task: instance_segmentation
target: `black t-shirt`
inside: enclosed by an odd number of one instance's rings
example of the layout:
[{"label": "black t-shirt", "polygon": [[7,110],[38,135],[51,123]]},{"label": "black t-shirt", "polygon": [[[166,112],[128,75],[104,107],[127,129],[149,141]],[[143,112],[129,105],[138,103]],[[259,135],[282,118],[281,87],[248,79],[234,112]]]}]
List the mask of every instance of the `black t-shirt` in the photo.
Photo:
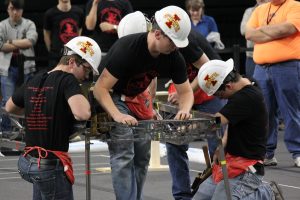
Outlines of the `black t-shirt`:
[{"label": "black t-shirt", "polygon": [[192,29],[188,36],[189,44],[188,46],[184,48],[180,48],[179,50],[182,54],[185,59],[187,66],[187,70],[188,76],[190,81],[194,80],[198,73],[198,68],[194,67],[193,64],[195,62],[203,55],[203,52],[207,55],[210,60],[215,59],[221,59],[220,57],[211,46],[204,36]]},{"label": "black t-shirt", "polygon": [[[93,32],[92,38],[97,42],[103,52],[108,52],[109,49],[118,38],[118,36],[115,30],[108,32],[102,32],[99,26],[102,22],[107,22],[113,24],[118,25],[122,18],[126,15],[132,12],[133,12],[133,8],[128,0],[115,0],[111,1],[105,0],[101,0],[98,5],[97,14],[97,19],[95,28]],[[86,15],[88,15],[92,6],[93,0],[90,0],[87,4],[86,11]]]},{"label": "black t-shirt", "polygon": [[78,7],[74,6],[71,7],[70,11],[66,12],[60,11],[56,6],[52,8],[51,8],[45,13],[44,20],[44,27],[42,27],[46,30],[51,31],[51,45],[50,49],[52,54],[60,55],[62,49],[64,44],[66,44],[70,40],[75,37],[78,36],[78,30],[81,29],[84,21],[84,14],[82,9]]},{"label": "black t-shirt", "polygon": [[[195,48],[198,46],[199,49],[199,46],[202,50],[207,56],[210,60],[217,59],[219,59],[220,61],[221,58],[217,52],[212,48],[210,44],[206,39],[204,36],[203,36],[198,32],[193,29],[191,29],[190,33],[188,37],[188,38],[190,42],[194,49]],[[195,62],[197,58],[193,58],[195,59],[193,62]]]},{"label": "black t-shirt", "polygon": [[266,107],[264,101],[263,95],[258,87],[252,85],[248,85],[243,88],[239,91],[234,94],[228,99],[228,103],[221,109],[220,113],[224,115],[229,121],[228,134],[228,139],[226,147],[226,151],[232,155],[239,156],[250,159],[263,160],[266,152],[266,146],[268,123],[268,117]]},{"label": "black t-shirt", "polygon": [[81,89],[77,80],[72,74],[60,71],[55,71],[48,74],[46,73],[42,73],[37,75],[25,84],[19,89],[16,92],[12,97],[14,104],[21,108],[25,108],[25,123],[26,131],[25,138],[26,146],[39,146],[49,150],[54,150],[67,152],[69,147],[69,136],[71,135],[75,120],[67,101],[71,96],[78,94],[82,94]]},{"label": "black t-shirt", "polygon": [[167,55],[165,54],[161,54],[156,58],[152,57],[148,49],[147,38],[148,33],[140,33],[136,34],[133,34],[120,38],[111,48],[100,64],[99,72],[100,71],[105,68],[115,77],[119,80],[114,86],[113,91],[124,94],[128,96],[135,96],[145,90],[148,86],[153,78],[158,77],[156,76],[171,78],[174,83],[179,84],[184,83],[187,79],[187,75],[185,66],[185,62],[181,54],[177,50]]}]

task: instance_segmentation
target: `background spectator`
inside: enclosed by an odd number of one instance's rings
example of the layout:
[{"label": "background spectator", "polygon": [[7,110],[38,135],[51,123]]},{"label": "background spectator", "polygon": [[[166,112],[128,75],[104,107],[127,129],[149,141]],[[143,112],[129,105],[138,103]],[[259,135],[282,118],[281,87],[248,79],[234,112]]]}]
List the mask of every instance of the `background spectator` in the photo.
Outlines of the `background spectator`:
[{"label": "background spectator", "polygon": [[295,166],[300,167],[300,83],[299,79],[300,63],[300,31],[299,15],[300,11],[300,2],[292,0],[270,0],[270,2],[258,6],[253,12],[247,24],[246,31],[246,39],[253,41],[255,43],[254,48],[253,57],[256,64],[253,77],[257,80],[262,90],[267,106],[269,117],[269,129],[266,156],[264,162],[265,165],[277,165],[277,160],[274,155],[277,147],[278,131],[279,112],[284,121],[285,126],[284,141],[294,160]]},{"label": "background spectator", "polygon": [[192,28],[199,32],[200,33],[211,43],[213,43],[214,48],[220,49],[224,49],[225,47],[220,38],[220,34],[218,30],[217,25],[213,17],[205,15],[204,13],[204,9],[205,5],[203,1],[204,0],[187,0],[186,3],[186,9],[190,15]]},{"label": "background spectator", "polygon": [[[248,21],[253,11],[257,6],[261,4],[270,1],[268,0],[256,0],[257,4],[253,7],[250,7],[245,10],[240,26],[240,31],[243,36],[245,35],[247,21]],[[255,63],[253,59],[253,51],[246,51],[245,71],[246,76],[248,77],[252,77],[253,75],[254,70],[255,66]],[[247,48],[253,48],[255,43],[249,40],[246,40],[246,44]]]},{"label": "background spectator", "polygon": [[56,66],[61,56],[64,44],[65,44],[70,40],[76,36],[81,35],[82,27],[84,21],[84,17],[83,10],[76,6],[71,5],[71,0],[58,0],[58,5],[49,9],[45,14],[43,27],[44,41],[47,49],[49,53],[49,70]]},{"label": "background spectator", "polygon": [[[16,86],[24,81],[31,77],[36,70],[34,61],[24,61],[23,55],[31,57],[35,55],[33,46],[36,44],[38,36],[35,24],[30,20],[22,17],[23,14],[24,0],[6,0],[7,10],[9,17],[6,19],[0,22],[0,67],[1,89],[2,95],[1,106],[4,107],[6,102],[12,95],[14,91]],[[2,117],[1,127],[2,131],[9,130],[10,123],[6,117]]]},{"label": "background spectator", "polygon": [[131,4],[128,0],[91,0],[87,3],[86,12],[87,16],[86,17],[85,23],[88,30],[93,31],[92,38],[95,39],[98,44],[101,48],[103,55],[104,55],[118,38],[117,32],[117,28],[120,21],[125,15],[133,11]]}]

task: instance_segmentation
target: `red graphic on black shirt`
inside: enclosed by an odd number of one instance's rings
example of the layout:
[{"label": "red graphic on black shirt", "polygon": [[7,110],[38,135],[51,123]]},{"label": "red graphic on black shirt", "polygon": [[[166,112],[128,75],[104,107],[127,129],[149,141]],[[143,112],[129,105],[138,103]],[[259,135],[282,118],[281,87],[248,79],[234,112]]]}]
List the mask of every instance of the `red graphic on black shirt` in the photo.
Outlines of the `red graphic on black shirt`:
[{"label": "red graphic on black shirt", "polygon": [[108,13],[107,21],[112,24],[118,23],[117,22],[117,14],[113,13]]},{"label": "red graphic on black shirt", "polygon": [[198,69],[191,64],[187,64],[187,72],[189,80],[189,81],[193,81],[194,80],[198,73]]},{"label": "red graphic on black shirt", "polygon": [[158,73],[155,71],[151,71],[147,72],[136,75],[128,81],[127,87],[125,88],[124,93],[125,94],[129,96],[134,96],[144,91],[149,85],[154,78],[158,76]]},{"label": "red graphic on black shirt", "polygon": [[70,40],[75,37],[78,36],[78,24],[75,20],[71,18],[69,18],[62,20],[60,23],[59,37],[61,41],[65,44]]},{"label": "red graphic on black shirt", "polygon": [[29,99],[29,105],[31,109],[29,112],[28,116],[26,118],[27,127],[29,131],[44,131],[48,129],[47,125],[49,120],[52,120],[52,116],[48,116],[44,113],[43,112],[43,107],[47,102],[47,100],[44,93],[49,90],[53,90],[53,87],[44,87],[40,88],[36,87],[28,87],[29,93],[33,94]]},{"label": "red graphic on black shirt", "polygon": [[[105,22],[107,22],[111,24],[118,25],[121,19],[121,10],[120,10],[116,8],[110,7],[103,9],[100,14],[100,23]],[[111,31],[106,31],[109,32],[114,32],[114,30],[109,30]]]}]

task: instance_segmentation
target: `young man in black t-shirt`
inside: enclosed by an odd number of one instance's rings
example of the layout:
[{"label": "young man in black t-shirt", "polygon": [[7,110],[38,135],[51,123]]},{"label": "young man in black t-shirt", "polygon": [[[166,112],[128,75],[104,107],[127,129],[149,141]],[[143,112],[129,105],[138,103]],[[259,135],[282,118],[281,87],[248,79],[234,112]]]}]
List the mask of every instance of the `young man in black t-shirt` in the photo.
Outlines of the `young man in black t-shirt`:
[{"label": "young man in black t-shirt", "polygon": [[[227,104],[216,114],[221,120],[222,125],[228,125],[228,129],[223,138],[223,143],[226,148],[226,162],[232,196],[236,199],[251,199],[255,200],[264,199],[273,199],[274,195],[272,189],[269,185],[262,182],[264,171],[263,161],[266,150],[267,130],[268,119],[266,107],[262,93],[255,82],[241,76],[234,68],[233,60],[231,59],[225,62],[218,60],[212,60],[203,65],[199,71],[198,76],[198,81],[201,88],[209,95],[214,95],[228,100]],[[214,157],[214,162],[212,170],[212,176],[205,180],[200,186],[194,197],[195,200],[226,199],[226,195],[221,167],[218,157],[218,150]]]},{"label": "young man in black t-shirt", "polygon": [[[220,59],[219,55],[215,52],[211,46],[203,36],[192,29],[188,36],[189,43],[187,47],[181,48],[179,50],[186,62],[187,74],[193,90],[194,90],[194,109],[204,112],[213,113],[213,114],[220,110],[225,103],[217,97],[209,96],[198,87],[197,74],[200,67],[211,59]],[[186,152],[188,149],[188,144],[181,145],[177,145],[169,143],[166,143],[169,167],[172,177],[172,193],[175,200],[180,199],[189,200],[187,199],[192,199],[191,183],[190,179],[188,161],[188,157]],[[122,37],[126,35],[142,32],[147,32],[150,22],[140,11],[136,11],[125,16],[120,22],[118,32],[119,37]],[[178,104],[178,96],[173,83],[171,83],[169,87],[169,96],[168,100],[173,103]],[[209,139],[209,149],[212,156],[218,142],[213,139]],[[156,80],[154,80],[151,89],[153,89],[152,93],[155,98],[156,84]]]},{"label": "young man in black t-shirt", "polygon": [[64,45],[68,42],[73,38],[81,35],[83,23],[84,23],[84,17],[83,10],[79,7],[71,5],[71,0],[58,0],[58,5],[47,10],[44,17],[43,29],[44,39],[45,44],[47,49],[49,53],[49,62],[48,67],[50,71],[56,66],[60,59]]},{"label": "young man in black t-shirt", "polygon": [[87,78],[92,70],[98,74],[97,68],[100,62],[101,54],[101,50],[95,41],[87,37],[80,36],[74,38],[67,43],[64,54],[58,64],[53,70],[44,73],[38,74],[24,84],[21,88],[16,91],[6,104],[6,111],[15,114],[25,113],[25,153],[20,156],[18,163],[18,169],[21,176],[24,180],[33,183],[33,200],[48,199],[65,199],[72,200],[73,196],[72,185],[74,181],[72,162],[68,154],[69,144],[69,138],[72,133],[75,120],[81,121],[89,119],[91,114],[89,103],[82,93],[79,82]]},{"label": "young man in black t-shirt", "polygon": [[92,37],[98,44],[101,48],[102,52],[107,53],[110,48],[118,38],[117,32],[117,28],[120,21],[123,17],[129,13],[133,12],[132,6],[129,0],[91,0],[87,3],[86,10],[86,15],[85,24],[88,30],[93,31]]},{"label": "young man in black t-shirt", "polygon": [[[176,48],[188,46],[188,41],[187,37],[190,31],[190,27],[189,18],[186,12],[180,8],[175,6],[168,6],[155,13],[155,19],[152,30],[148,33],[138,33],[122,37],[113,45],[104,59],[100,66],[103,71],[96,83],[94,90],[94,96],[111,117],[117,122],[129,125],[137,125],[137,120],[142,118],[130,108],[129,103],[120,99],[124,95],[130,97],[135,97],[145,91],[154,77],[159,75],[171,78],[175,84],[179,97],[179,111],[174,119],[186,119],[190,118],[190,110],[193,104],[193,94],[187,76],[185,68],[185,62],[182,56]],[[150,141],[129,141],[133,136],[132,129],[120,126],[110,132],[112,138],[130,139],[125,141],[112,141],[108,143],[109,147],[111,162],[113,184],[117,200],[138,200],[142,199],[142,191],[146,176],[150,157]],[[144,103],[140,102],[139,106],[146,107]],[[113,89],[112,95],[108,92]]]},{"label": "young man in black t-shirt", "polygon": [[[197,77],[198,72],[202,65],[212,59],[220,59],[220,57],[214,50],[206,39],[201,34],[197,32],[192,29],[188,37],[189,41],[189,45],[186,47],[179,50],[185,59],[188,76],[190,82],[194,93],[194,102],[193,109],[203,112],[214,114],[220,110],[225,104],[226,100],[222,100],[217,97],[211,96],[207,96],[205,92],[199,88],[198,84]],[[191,183],[189,171],[188,158],[187,153],[189,146],[188,144],[178,145],[166,143],[167,155],[169,166],[170,171],[172,178],[172,193],[175,200],[191,200],[193,196],[191,189]],[[176,91],[172,91],[174,85],[170,85],[169,92],[168,101],[177,104],[178,102],[177,95]],[[218,144],[215,138],[208,138],[208,142],[209,152],[212,156]]]}]

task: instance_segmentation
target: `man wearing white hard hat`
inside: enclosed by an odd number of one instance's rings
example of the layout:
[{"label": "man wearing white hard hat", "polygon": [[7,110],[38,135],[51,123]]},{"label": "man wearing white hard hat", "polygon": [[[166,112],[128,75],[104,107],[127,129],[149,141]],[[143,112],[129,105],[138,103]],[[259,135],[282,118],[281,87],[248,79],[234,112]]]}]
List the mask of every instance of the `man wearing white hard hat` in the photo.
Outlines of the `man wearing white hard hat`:
[{"label": "man wearing white hard hat", "polygon": [[90,72],[98,73],[97,67],[100,63],[101,51],[96,42],[90,38],[82,36],[78,36],[69,41],[65,46],[65,51],[58,64],[52,71],[37,74],[16,91],[6,104],[5,111],[16,114],[25,114],[25,140],[26,146],[23,154],[19,158],[18,165],[19,173],[23,179],[33,184],[33,200],[48,199],[64,199],[73,200],[73,194],[72,186],[75,180],[73,174],[72,161],[68,154],[69,144],[69,138],[72,134],[75,121],[81,121],[88,120],[91,115],[90,105],[88,101],[84,96],[80,87],[79,82],[89,77]]},{"label": "man wearing white hard hat", "polygon": [[[274,181],[272,184],[263,183],[264,169],[263,161],[266,150],[267,132],[267,126],[268,122],[267,111],[262,92],[255,82],[241,76],[234,68],[233,60],[229,59],[228,61],[212,60],[204,64],[199,71],[198,76],[198,82],[200,87],[209,95],[213,95],[228,99],[227,104],[215,115],[221,118],[222,125],[228,125],[228,129],[223,138],[223,143],[226,148],[226,153],[225,157],[227,167],[232,198],[236,199],[251,200],[258,200],[262,199],[269,200],[274,199],[275,194],[283,199],[278,186]],[[195,200],[214,200],[227,199],[226,194],[221,166],[225,161],[219,160],[219,154],[217,150],[213,159],[212,176],[205,180],[200,186],[194,197]]]},{"label": "man wearing white hard hat", "polygon": [[[159,75],[168,77],[172,79],[179,94],[179,111],[175,118],[183,120],[191,117],[190,110],[193,104],[193,94],[187,76],[185,68],[185,61],[176,48],[188,46],[188,41],[187,37],[191,28],[189,21],[189,17],[184,10],[176,6],[168,6],[156,12],[154,19],[152,30],[147,33],[140,33],[128,35],[121,38],[113,45],[99,67],[103,70],[94,87],[94,96],[114,121],[124,124],[131,125],[138,125],[138,120],[145,119],[152,119],[151,115],[152,111],[151,102],[132,104],[123,97],[132,97],[131,100],[145,91],[153,79]],[[120,126],[110,132],[111,137],[118,138],[127,138],[130,140],[124,141],[114,141],[108,142],[110,154],[113,184],[114,189],[117,200],[138,200],[142,199],[142,192],[148,168],[150,156],[150,141],[130,141],[133,135],[132,129]],[[113,94],[108,93],[113,88]],[[146,113],[149,109],[149,115]],[[147,96],[147,92],[143,95]]]},{"label": "man wearing white hard hat", "polygon": [[[194,104],[193,108],[202,112],[212,113],[213,114],[220,110],[224,105],[226,100],[221,100],[217,97],[209,96],[198,87],[197,74],[200,67],[211,59],[220,59],[219,55],[216,53],[208,42],[205,37],[195,31],[191,30],[188,36],[189,42],[188,46],[179,49],[185,60],[186,64],[186,68],[189,80],[194,91]],[[188,144],[178,145],[166,143],[168,163],[172,179],[172,193],[175,200],[188,200],[192,199],[194,190],[191,190],[191,184],[189,167],[188,163],[189,161],[187,153],[189,146]],[[141,11],[136,11],[125,16],[120,22],[118,29],[118,34],[120,38],[126,35],[142,32],[147,32],[151,26],[151,24]],[[173,83],[169,84],[169,92],[168,101],[174,104],[178,104],[178,96]],[[209,138],[208,140],[209,152],[212,156],[218,144],[215,138]],[[150,93],[153,94],[153,98],[155,98],[156,86],[156,79],[153,80],[149,87]],[[173,118],[173,115],[168,117]]]}]

